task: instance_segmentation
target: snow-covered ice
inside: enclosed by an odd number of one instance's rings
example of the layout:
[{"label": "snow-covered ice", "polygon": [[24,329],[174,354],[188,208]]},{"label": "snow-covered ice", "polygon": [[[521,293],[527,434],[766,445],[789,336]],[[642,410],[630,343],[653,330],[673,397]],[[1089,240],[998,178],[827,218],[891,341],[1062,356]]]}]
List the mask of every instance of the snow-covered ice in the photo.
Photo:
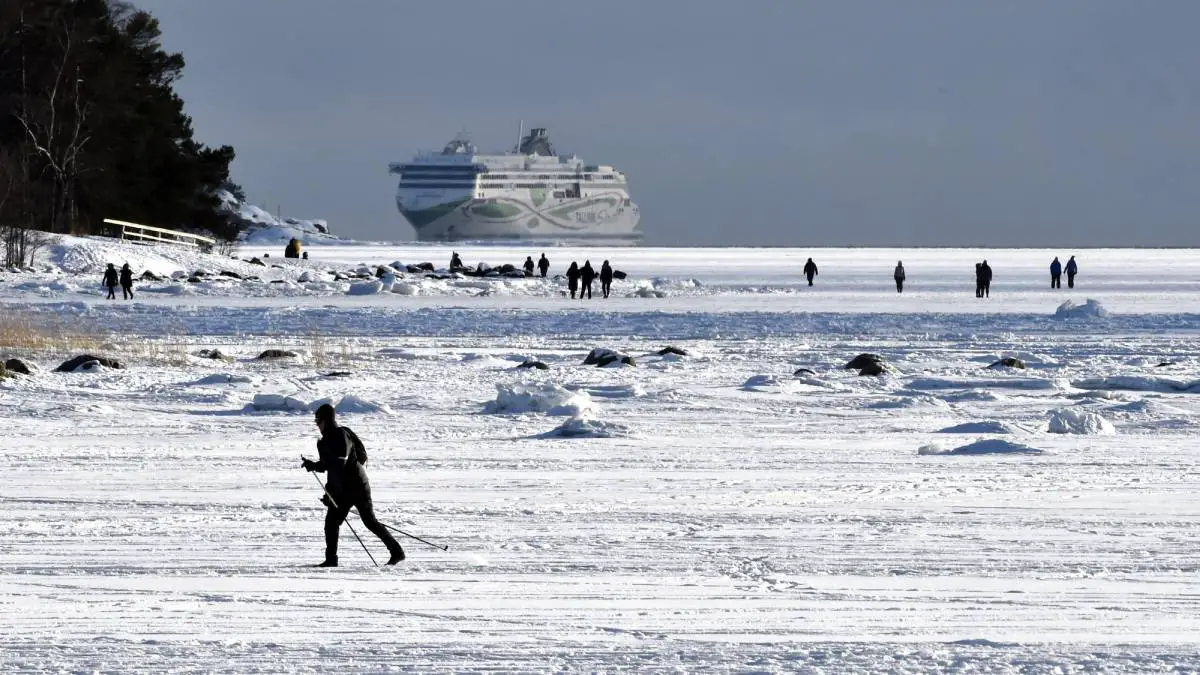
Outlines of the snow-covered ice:
[{"label": "snow-covered ice", "polygon": [[[446,246],[306,246],[310,260],[291,260],[255,242],[231,260],[184,251],[69,237],[48,250],[33,272],[0,272],[0,322],[70,333],[85,350],[57,343],[0,353],[39,365],[32,375],[0,380],[0,459],[8,469],[0,493],[0,672],[664,672],[1196,672],[1200,667],[1200,455],[1194,450],[1200,425],[1200,251],[548,249],[555,273],[571,259],[605,259],[629,274],[609,301],[564,299],[562,280],[448,277],[400,271],[402,264],[449,261]],[[299,461],[316,453],[312,408],[329,401],[366,443],[377,515],[388,524],[450,548],[445,552],[402,537],[409,558],[394,568],[376,569],[344,528],[339,569],[308,568],[323,557],[321,492]],[[98,282],[103,263],[128,261],[167,280],[140,283],[133,302],[105,301]],[[1050,290],[1046,266],[1067,252],[1082,266],[1075,290]],[[119,358],[126,368],[59,374],[54,367],[83,352]],[[462,246],[463,261],[518,262],[540,250]],[[878,353],[896,371],[880,378],[842,369],[860,352]],[[986,257],[997,272],[990,300],[972,297],[972,262]],[[636,367],[598,368],[582,362],[597,347],[634,356]],[[1067,299],[1101,302],[1107,317],[1055,318]],[[352,283],[375,283],[380,265],[395,270],[391,292],[351,296]],[[889,286],[895,260],[903,259],[910,281],[901,297]],[[813,289],[795,272],[809,254],[822,268]],[[1027,369],[987,368],[1006,355],[1022,359]],[[257,359],[267,349],[290,349],[296,358]],[[383,546],[350,518],[378,559]],[[659,357],[663,345],[684,348],[689,357]],[[200,349],[219,349],[226,359],[199,358]],[[517,368],[531,358],[548,369]]]}]

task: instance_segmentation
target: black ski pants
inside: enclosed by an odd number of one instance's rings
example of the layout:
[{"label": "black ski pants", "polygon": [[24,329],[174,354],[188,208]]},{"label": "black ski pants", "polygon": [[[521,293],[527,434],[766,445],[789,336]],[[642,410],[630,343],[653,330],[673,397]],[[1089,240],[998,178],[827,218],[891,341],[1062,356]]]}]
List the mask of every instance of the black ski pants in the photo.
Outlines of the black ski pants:
[{"label": "black ski pants", "polygon": [[896,289],[898,293],[902,293],[904,280],[900,279],[896,279],[895,281],[896,285]]},{"label": "black ski pants", "polygon": [[115,299],[115,290],[116,286],[111,285],[107,286],[108,290],[108,294],[106,299]]},{"label": "black ski pants", "polygon": [[132,299],[134,296],[132,289],[132,285],[122,285],[123,293],[123,299]]},{"label": "black ski pants", "polygon": [[1061,288],[1061,274],[1051,274],[1051,288]]},{"label": "black ski pants", "polygon": [[342,495],[337,501],[337,506],[329,508],[326,515],[324,527],[326,544],[326,561],[337,561],[337,554],[340,526],[346,519],[352,506],[356,508],[364,525],[384,543],[391,554],[401,547],[383,524],[379,522],[374,514],[372,501],[369,495],[364,495],[354,499]]},{"label": "black ski pants", "polygon": [[603,279],[601,283],[602,287],[602,294],[604,298],[608,298],[610,293],[611,285],[611,281],[603,281]]},{"label": "black ski pants", "polygon": [[1068,285],[1069,289],[1074,287],[1074,282],[1075,274],[1072,274],[1068,273]]},{"label": "black ski pants", "polygon": [[580,289],[579,298],[583,300],[585,292],[588,299],[592,299],[592,281],[585,281]]}]

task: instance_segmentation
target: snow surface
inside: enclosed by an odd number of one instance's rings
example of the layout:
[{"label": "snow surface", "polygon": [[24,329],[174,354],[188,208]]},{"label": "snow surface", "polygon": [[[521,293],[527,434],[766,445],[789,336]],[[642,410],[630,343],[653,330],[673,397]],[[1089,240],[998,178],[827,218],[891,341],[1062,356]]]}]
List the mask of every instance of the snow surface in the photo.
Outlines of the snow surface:
[{"label": "snow surface", "polygon": [[[558,279],[435,279],[401,272],[391,293],[351,297],[349,273],[395,262],[449,261],[448,247],[307,246],[311,259],[265,267],[182,250],[66,237],[30,272],[0,272],[0,317],[87,334],[128,367],[96,373],[51,372],[79,350],[12,351],[41,370],[0,382],[0,459],[8,469],[0,491],[0,672],[899,672],[1195,672],[1200,669],[1200,455],[1194,450],[1200,426],[1200,251],[1079,251],[1078,291],[1109,308],[1103,321],[1055,319],[1070,291],[1049,290],[1047,251],[548,249],[555,273],[571,258],[611,261],[630,275],[609,302],[565,299]],[[366,443],[376,511],[383,522],[450,548],[445,552],[401,536],[409,558],[396,567],[376,569],[343,527],[339,569],[313,569],[323,554],[321,491],[299,462],[316,454],[312,406],[328,400]],[[98,285],[104,262],[131,265],[186,280],[139,283],[135,301],[105,301]],[[1049,433],[1048,418],[1064,411],[1111,419],[1115,434]],[[536,249],[458,248],[465,262],[518,263]],[[841,366],[861,352],[879,353],[898,373],[865,378]],[[638,366],[603,370],[581,363],[596,346],[632,354]],[[971,262],[986,257],[997,272],[991,300],[972,297]],[[1030,368],[1003,373],[984,367],[1004,354],[1020,356]],[[794,272],[808,254],[822,267],[812,290]],[[908,268],[911,294],[888,288],[896,259]],[[669,344],[701,357],[647,357]],[[291,349],[300,358],[256,360],[268,348]],[[378,560],[384,547],[351,518]],[[220,349],[228,361],[192,357],[201,348]],[[547,363],[547,371],[515,368],[528,357]],[[666,297],[630,297],[636,288],[659,289]],[[199,268],[214,273],[195,283],[185,279]],[[262,280],[214,278],[223,270]]]}]

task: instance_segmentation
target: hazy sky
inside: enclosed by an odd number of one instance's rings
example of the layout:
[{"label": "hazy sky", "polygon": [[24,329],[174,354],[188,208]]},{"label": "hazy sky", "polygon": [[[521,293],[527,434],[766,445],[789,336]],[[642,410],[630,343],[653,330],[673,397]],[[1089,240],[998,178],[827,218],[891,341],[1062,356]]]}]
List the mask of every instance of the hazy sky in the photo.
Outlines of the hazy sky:
[{"label": "hazy sky", "polygon": [[166,48],[183,53],[188,64],[178,88],[202,142],[235,146],[234,176],[254,202],[287,215],[326,218],[337,233],[357,238],[401,240],[415,237],[394,205],[395,182],[386,165],[441,146],[464,129],[483,150],[506,150],[515,143],[519,121],[548,127],[557,149],[624,170],[650,245],[1004,245],[1009,246],[1200,245],[1200,3],[1193,0],[823,0],[537,1],[439,0],[134,0],[161,20]]}]

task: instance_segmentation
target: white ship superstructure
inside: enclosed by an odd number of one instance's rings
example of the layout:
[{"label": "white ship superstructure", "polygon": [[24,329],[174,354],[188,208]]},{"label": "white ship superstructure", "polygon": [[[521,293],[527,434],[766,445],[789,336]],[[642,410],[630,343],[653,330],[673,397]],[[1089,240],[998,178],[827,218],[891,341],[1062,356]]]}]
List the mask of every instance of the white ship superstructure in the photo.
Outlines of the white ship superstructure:
[{"label": "white ship superstructure", "polygon": [[389,164],[390,172],[400,176],[396,199],[401,214],[413,225],[420,241],[486,241],[539,240],[581,244],[638,245],[641,240],[639,207],[630,199],[626,176],[609,165],[587,165],[581,158],[557,156],[544,128],[533,128],[511,154],[480,154],[471,142],[462,137],[450,142],[440,153],[419,153],[411,162]]}]

